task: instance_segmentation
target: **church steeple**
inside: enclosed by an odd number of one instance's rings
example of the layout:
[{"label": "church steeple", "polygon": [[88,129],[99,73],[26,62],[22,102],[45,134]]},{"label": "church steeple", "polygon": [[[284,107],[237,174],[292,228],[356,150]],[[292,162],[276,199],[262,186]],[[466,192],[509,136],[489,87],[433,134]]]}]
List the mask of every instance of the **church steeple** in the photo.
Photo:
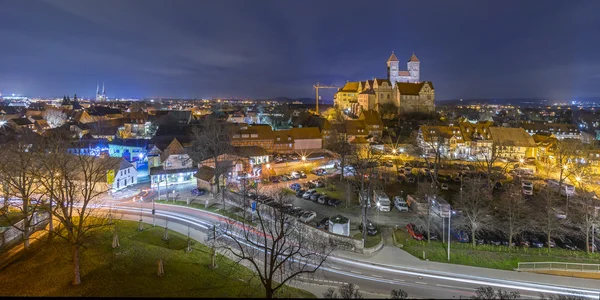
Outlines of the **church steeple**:
[{"label": "church steeple", "polygon": [[397,57],[395,55],[393,50],[392,53],[388,60],[388,62],[397,61],[399,61]]}]

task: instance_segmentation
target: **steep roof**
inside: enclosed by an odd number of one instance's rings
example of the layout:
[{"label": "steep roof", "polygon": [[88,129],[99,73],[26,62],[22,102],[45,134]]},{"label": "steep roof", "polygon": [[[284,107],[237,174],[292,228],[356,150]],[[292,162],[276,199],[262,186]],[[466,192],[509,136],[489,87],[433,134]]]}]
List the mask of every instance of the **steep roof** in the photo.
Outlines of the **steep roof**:
[{"label": "steep roof", "polygon": [[181,144],[177,139],[178,138],[174,138],[167,148],[164,150],[161,156],[161,161],[165,161],[170,155],[185,154],[186,154],[186,152],[184,148]]},{"label": "steep roof", "polygon": [[306,127],[304,128],[292,128],[291,130],[291,134],[294,139],[318,139],[322,138],[321,134],[318,127]]},{"label": "steep roof", "polygon": [[432,83],[428,81],[424,81],[424,82],[415,83],[399,82],[396,84],[396,87],[402,95],[419,95],[419,93],[425,84],[428,84],[433,90],[433,86]]},{"label": "steep roof", "polygon": [[422,136],[424,141],[429,142],[435,142],[438,136],[439,136],[445,139],[449,139],[453,136],[461,137],[462,136],[460,127],[456,126],[421,126],[420,128]]},{"label": "steep roof", "polygon": [[410,72],[408,71],[398,71],[398,76],[410,76]]},{"label": "steep roof", "polygon": [[203,166],[198,169],[198,170],[194,175],[194,177],[206,182],[211,182],[214,177],[214,168],[206,166]]},{"label": "steep roof", "polygon": [[375,81],[379,87],[380,86],[385,82],[389,84],[388,85],[392,86],[391,85],[391,83],[389,79],[375,79]]},{"label": "steep roof", "polygon": [[358,90],[359,82],[346,82],[346,84],[338,91],[343,92],[355,92]]},{"label": "steep roof", "polygon": [[395,55],[393,50],[392,53],[388,60],[388,62],[393,61],[399,61],[397,57]]},{"label": "steep roof", "polygon": [[382,127],[383,123],[380,117],[378,112],[373,110],[363,110],[360,115],[359,119],[364,120],[367,125],[378,125]]},{"label": "steep roof", "polygon": [[413,53],[409,60],[407,61],[410,62],[419,62],[419,61],[415,54]]},{"label": "steep roof", "polygon": [[535,143],[532,137],[522,128],[516,128],[494,127],[489,128],[493,142],[498,145],[505,146],[530,147],[535,147]]}]

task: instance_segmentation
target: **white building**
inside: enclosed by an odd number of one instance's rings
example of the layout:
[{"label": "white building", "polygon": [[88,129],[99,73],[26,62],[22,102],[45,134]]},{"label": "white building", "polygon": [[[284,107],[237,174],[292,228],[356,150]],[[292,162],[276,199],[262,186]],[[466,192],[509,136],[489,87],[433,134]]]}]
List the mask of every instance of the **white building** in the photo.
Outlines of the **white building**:
[{"label": "white building", "polygon": [[111,171],[114,172],[114,175],[110,174],[108,176],[108,183],[111,187],[112,191],[116,191],[121,190],[129,186],[137,184],[137,171],[134,166],[134,165],[122,158],[108,158],[118,160],[120,161],[118,167]]}]

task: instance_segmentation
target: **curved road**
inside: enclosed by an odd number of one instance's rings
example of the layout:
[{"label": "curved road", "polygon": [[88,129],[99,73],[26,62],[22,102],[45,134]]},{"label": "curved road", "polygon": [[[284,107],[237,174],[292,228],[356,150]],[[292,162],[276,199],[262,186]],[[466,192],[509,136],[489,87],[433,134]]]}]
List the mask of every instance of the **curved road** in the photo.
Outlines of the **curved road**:
[{"label": "curved road", "polygon": [[[497,273],[508,272],[514,275],[508,278],[526,277],[530,280],[538,280],[538,282],[531,282],[524,280],[513,280],[501,279],[497,276],[477,276],[464,273],[453,273],[430,269],[412,268],[374,263],[367,260],[350,259],[334,253],[316,275],[310,278],[300,278],[300,280],[314,283],[339,285],[341,283],[353,283],[360,286],[361,291],[389,295],[390,290],[400,288],[406,291],[410,297],[425,298],[457,298],[474,295],[474,290],[478,287],[487,285],[509,291],[519,291],[523,298],[539,298],[539,294],[563,294],[578,295],[593,299],[599,299],[600,293],[598,281],[582,279],[573,280],[569,278],[535,274],[528,274],[506,271],[492,270]],[[183,234],[187,234],[187,226],[199,231],[192,237],[203,243],[207,237],[205,233],[213,224],[225,221],[229,218],[210,212],[181,206],[156,204],[156,217],[161,219],[168,218],[170,223],[176,223],[183,225],[180,229]],[[131,219],[138,219],[141,210],[145,223],[152,223],[152,203],[134,203],[131,197],[120,200],[112,200],[112,211],[126,215]],[[105,204],[104,208],[110,207]]]}]

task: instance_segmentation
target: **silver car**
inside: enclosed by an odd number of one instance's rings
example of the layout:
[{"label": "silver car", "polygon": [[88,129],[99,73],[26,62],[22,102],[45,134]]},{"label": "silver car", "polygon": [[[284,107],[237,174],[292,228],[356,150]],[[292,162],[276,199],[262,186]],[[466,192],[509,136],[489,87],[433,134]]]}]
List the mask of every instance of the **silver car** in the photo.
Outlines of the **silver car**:
[{"label": "silver car", "polygon": [[317,215],[316,212],[312,211],[306,211],[308,212],[304,212],[299,218],[299,222],[300,221],[304,223],[308,223],[315,219],[316,215]]}]

